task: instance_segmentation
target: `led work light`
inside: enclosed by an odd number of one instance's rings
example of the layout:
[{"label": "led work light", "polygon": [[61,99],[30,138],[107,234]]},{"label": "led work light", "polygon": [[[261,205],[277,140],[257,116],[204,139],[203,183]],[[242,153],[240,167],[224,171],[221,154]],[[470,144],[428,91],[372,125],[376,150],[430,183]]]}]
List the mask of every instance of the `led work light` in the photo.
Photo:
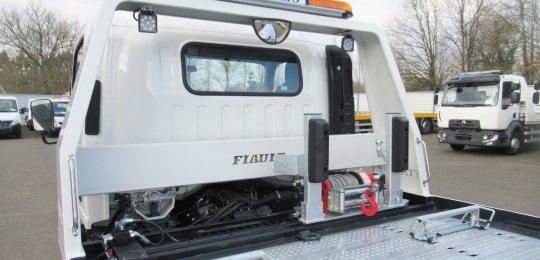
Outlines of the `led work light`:
[{"label": "led work light", "polygon": [[348,35],[347,35],[342,38],[341,48],[345,51],[349,52],[353,52],[354,50],[354,39],[352,36]]},{"label": "led work light", "polygon": [[157,33],[157,15],[155,15],[151,8],[151,7],[146,6],[142,8],[141,7],[138,17],[138,26],[139,32],[148,33]]}]

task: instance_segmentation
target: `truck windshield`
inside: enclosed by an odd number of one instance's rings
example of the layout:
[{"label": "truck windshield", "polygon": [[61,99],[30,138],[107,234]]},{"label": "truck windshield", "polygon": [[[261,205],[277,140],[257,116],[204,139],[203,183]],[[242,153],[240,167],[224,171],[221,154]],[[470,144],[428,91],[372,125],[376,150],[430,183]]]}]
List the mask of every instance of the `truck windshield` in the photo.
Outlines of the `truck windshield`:
[{"label": "truck windshield", "polygon": [[0,112],[17,112],[17,110],[16,101],[11,99],[0,99]]},{"label": "truck windshield", "polygon": [[450,84],[446,85],[446,87],[442,103],[442,106],[492,106],[497,105],[498,101],[499,82],[491,82],[487,83],[483,82],[484,83],[464,83]]},{"label": "truck windshield", "polygon": [[52,102],[54,114],[54,116],[56,116],[60,117],[65,116],[66,111],[67,109],[68,103],[67,101],[65,102]]}]

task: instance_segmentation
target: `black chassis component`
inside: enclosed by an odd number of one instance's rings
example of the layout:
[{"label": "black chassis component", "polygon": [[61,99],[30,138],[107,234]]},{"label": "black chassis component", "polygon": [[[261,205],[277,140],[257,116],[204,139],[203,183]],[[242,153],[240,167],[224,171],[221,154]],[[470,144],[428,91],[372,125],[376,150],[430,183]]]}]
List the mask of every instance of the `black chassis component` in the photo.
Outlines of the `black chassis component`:
[{"label": "black chassis component", "polygon": [[[353,229],[360,228],[431,213],[443,210],[447,210],[472,205],[471,203],[435,196],[427,197],[405,193],[405,198],[409,200],[409,207],[380,212],[375,217],[357,216],[306,225],[302,224],[296,221],[285,220],[285,215],[274,215],[269,217],[271,222],[262,217],[242,223],[219,223],[208,226],[169,230],[172,235],[178,238],[183,238],[180,242],[168,243],[157,246],[145,247],[145,253],[152,259],[176,259],[180,258],[201,259],[209,259],[228,256],[292,242],[298,241],[298,234],[303,231],[308,230],[323,236]],[[540,238],[540,217],[533,216],[495,208],[496,213],[492,226],[504,229],[526,236]],[[104,260],[103,247],[99,241],[82,243],[89,260],[100,255]],[[246,228],[252,224],[248,222],[253,222],[253,228]],[[86,258],[76,258],[77,260]]]}]

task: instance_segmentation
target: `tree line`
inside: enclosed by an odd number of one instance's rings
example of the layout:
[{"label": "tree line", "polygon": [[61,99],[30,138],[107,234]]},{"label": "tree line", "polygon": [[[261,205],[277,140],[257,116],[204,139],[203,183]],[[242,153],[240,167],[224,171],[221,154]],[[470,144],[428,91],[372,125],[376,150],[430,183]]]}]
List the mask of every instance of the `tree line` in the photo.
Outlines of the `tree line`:
[{"label": "tree line", "polygon": [[[431,90],[435,87],[443,85],[447,78],[460,72],[498,70],[504,73],[517,73],[523,75],[530,84],[540,79],[540,0],[405,0],[403,13],[396,17],[392,23],[388,32],[396,61],[407,90]],[[71,82],[72,52],[80,32],[80,27],[77,22],[65,18],[35,2],[31,2],[27,7],[21,10],[1,8],[0,13],[0,47],[4,47],[0,54],[0,86],[8,93],[61,94],[69,91]],[[355,82],[357,89],[360,84]]]},{"label": "tree line", "polygon": [[408,90],[430,90],[442,85],[448,77],[462,72],[499,70],[503,73],[516,73],[524,76],[529,84],[540,80],[540,0],[405,0],[403,13],[395,18],[389,29],[391,44],[402,78]]},{"label": "tree line", "polygon": [[7,93],[58,94],[62,94],[70,91],[72,62],[72,51],[80,30],[78,23],[62,17],[52,10],[47,9],[35,2],[31,2],[25,9],[11,9],[1,8],[0,13],[0,45],[4,47],[0,54],[0,84]]}]

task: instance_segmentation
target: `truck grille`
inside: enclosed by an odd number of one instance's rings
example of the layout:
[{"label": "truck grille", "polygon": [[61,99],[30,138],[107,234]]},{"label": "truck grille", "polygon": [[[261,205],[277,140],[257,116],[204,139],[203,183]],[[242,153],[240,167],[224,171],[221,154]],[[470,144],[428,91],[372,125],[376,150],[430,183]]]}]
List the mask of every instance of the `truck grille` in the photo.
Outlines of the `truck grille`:
[{"label": "truck grille", "polygon": [[452,129],[480,129],[480,121],[478,120],[449,120],[449,128]]},{"label": "truck grille", "polygon": [[0,128],[7,128],[11,125],[12,121],[0,121]]}]

